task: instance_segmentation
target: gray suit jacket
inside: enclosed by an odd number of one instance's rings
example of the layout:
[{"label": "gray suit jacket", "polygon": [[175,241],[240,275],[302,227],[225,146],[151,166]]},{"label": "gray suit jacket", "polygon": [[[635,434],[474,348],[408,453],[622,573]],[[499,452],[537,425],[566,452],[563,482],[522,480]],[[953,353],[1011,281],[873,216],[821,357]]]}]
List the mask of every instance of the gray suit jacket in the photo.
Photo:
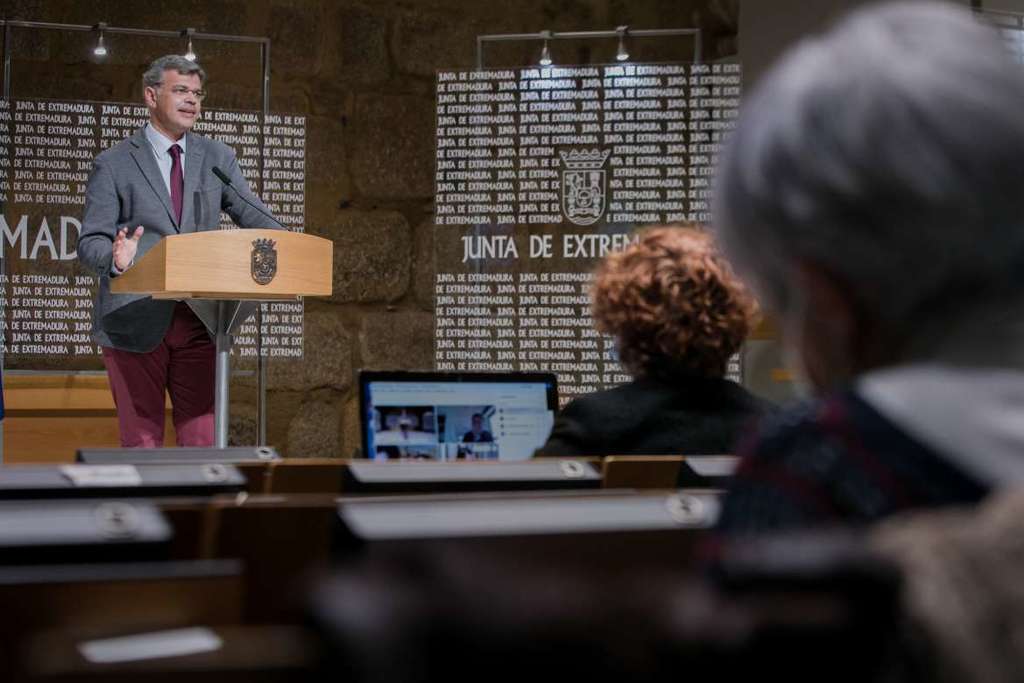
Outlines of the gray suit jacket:
[{"label": "gray suit jacket", "polygon": [[[136,262],[155,244],[168,235],[218,229],[221,210],[225,211],[238,226],[253,228],[279,228],[283,226],[244,202],[238,192],[266,211],[266,207],[251,191],[238,166],[234,151],[223,143],[192,133],[187,133],[182,217],[180,224],[175,222],[170,197],[144,132],[141,128],[135,134],[103,152],[95,159],[87,186],[83,221],[77,248],[78,259],[100,278],[93,316],[93,337],[100,345],[136,352],[150,352],[161,342],[171,323],[175,302],[155,300],[143,295],[114,294],[110,292],[112,245],[118,229],[127,225],[130,235],[139,224],[145,228],[136,257]],[[233,188],[226,187],[211,171],[216,165],[231,179]]]}]

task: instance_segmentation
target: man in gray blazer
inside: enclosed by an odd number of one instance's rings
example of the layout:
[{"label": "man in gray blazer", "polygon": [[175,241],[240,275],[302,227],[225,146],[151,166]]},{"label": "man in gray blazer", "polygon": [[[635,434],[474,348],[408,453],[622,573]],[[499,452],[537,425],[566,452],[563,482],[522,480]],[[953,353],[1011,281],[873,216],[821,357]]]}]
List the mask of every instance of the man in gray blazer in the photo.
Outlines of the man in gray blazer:
[{"label": "man in gray blazer", "polygon": [[[111,280],[124,272],[152,246],[168,235],[217,229],[222,209],[241,227],[282,227],[253,193],[241,173],[233,150],[225,144],[189,132],[199,117],[206,74],[197,63],[174,54],[155,59],[143,76],[144,99],[150,114],[149,123],[129,138],[106,150],[95,159],[87,187],[83,222],[77,249],[80,261],[100,277],[93,317],[93,337],[101,346],[118,412],[122,446],[131,447],[158,447],[163,445],[165,390],[171,397],[178,446],[207,446],[213,443],[213,424],[215,345],[204,325],[186,303],[109,292]],[[212,168],[217,167],[231,179],[231,188],[215,176]]]}]

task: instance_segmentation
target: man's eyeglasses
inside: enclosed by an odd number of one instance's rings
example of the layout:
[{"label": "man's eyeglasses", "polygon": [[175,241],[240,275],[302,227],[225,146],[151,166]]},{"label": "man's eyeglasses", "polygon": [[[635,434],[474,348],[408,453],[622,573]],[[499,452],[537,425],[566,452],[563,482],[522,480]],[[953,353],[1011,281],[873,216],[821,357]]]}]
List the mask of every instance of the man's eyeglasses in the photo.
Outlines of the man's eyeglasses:
[{"label": "man's eyeglasses", "polygon": [[[175,85],[169,89],[176,97],[183,97],[190,93],[195,97],[195,99],[201,102],[206,97],[207,93],[206,91],[199,89],[193,90],[181,85]],[[154,87],[160,87],[164,84],[161,83]]]}]

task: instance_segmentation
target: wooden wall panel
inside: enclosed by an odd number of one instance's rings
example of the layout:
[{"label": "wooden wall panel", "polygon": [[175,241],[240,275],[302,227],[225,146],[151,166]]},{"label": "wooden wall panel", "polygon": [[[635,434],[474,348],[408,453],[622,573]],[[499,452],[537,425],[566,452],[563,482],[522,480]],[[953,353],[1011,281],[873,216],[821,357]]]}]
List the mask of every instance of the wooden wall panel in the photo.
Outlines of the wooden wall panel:
[{"label": "wooden wall panel", "polygon": [[[3,424],[3,464],[73,462],[76,449],[83,447],[118,447],[119,441],[116,413],[106,374],[13,375],[4,376],[6,414]],[[174,446],[174,436],[168,403],[165,420],[165,445]]]}]

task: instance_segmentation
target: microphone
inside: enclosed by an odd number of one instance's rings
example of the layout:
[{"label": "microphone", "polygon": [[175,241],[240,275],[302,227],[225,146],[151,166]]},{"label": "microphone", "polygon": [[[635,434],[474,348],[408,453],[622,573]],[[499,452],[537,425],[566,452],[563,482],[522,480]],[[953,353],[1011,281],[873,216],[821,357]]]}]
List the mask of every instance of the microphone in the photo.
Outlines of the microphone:
[{"label": "microphone", "polygon": [[285,227],[280,221],[270,214],[248,199],[234,187],[229,177],[218,167],[214,166],[212,171],[225,185],[233,190],[238,197],[262,214],[270,219],[279,226],[283,228]]}]

